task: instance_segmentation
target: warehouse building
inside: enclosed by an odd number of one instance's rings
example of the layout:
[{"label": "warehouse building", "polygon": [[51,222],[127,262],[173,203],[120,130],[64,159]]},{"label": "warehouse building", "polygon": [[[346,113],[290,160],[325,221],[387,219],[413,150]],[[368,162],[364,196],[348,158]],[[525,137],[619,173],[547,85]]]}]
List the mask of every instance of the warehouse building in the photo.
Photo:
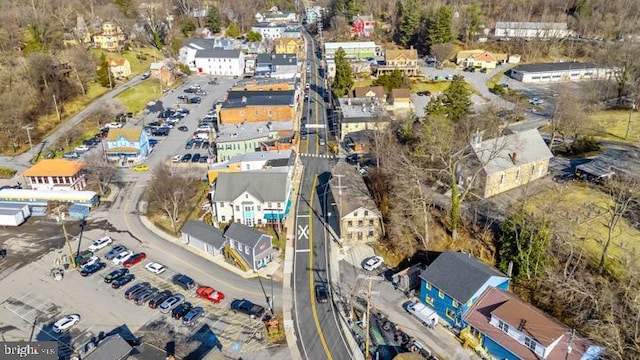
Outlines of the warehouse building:
[{"label": "warehouse building", "polygon": [[602,80],[607,79],[613,76],[613,69],[600,66],[595,64],[578,62],[559,62],[557,63],[524,64],[511,69],[507,74],[514,79],[526,83],[538,83],[559,82],[572,81],[595,80]]}]

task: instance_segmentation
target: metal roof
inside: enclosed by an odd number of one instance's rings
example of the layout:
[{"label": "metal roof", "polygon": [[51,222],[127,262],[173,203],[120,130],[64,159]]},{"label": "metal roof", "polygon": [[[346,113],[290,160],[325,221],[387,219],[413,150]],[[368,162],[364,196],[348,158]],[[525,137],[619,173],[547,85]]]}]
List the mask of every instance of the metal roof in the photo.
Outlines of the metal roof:
[{"label": "metal roof", "polygon": [[240,50],[227,50],[220,48],[215,48],[211,49],[206,49],[198,50],[195,55],[195,58],[214,58],[235,59],[239,59],[241,52]]},{"label": "metal roof", "polygon": [[232,239],[239,242],[252,248],[264,237],[270,237],[272,236],[263,233],[251,227],[247,226],[243,224],[234,222],[228,227],[224,233],[224,236],[229,239]]},{"label": "metal roof", "polygon": [[564,30],[568,29],[567,23],[538,22],[500,22],[496,22],[495,28],[506,29],[522,29],[545,30]]},{"label": "metal roof", "polygon": [[188,220],[182,228],[181,232],[189,235],[214,246],[217,250],[223,247],[226,241],[221,230],[213,226],[200,221]]},{"label": "metal roof", "polygon": [[288,190],[287,180],[288,174],[283,172],[272,172],[257,171],[253,172],[240,172],[220,173],[217,178],[213,198],[213,202],[224,201],[235,201],[242,193],[247,192],[262,202],[285,202],[287,199],[287,188]]},{"label": "metal roof", "polygon": [[555,63],[548,63],[526,64],[518,65],[510,71],[515,71],[525,73],[550,72],[559,71],[584,70],[593,69],[598,69],[603,67],[592,63],[574,62],[557,62]]}]

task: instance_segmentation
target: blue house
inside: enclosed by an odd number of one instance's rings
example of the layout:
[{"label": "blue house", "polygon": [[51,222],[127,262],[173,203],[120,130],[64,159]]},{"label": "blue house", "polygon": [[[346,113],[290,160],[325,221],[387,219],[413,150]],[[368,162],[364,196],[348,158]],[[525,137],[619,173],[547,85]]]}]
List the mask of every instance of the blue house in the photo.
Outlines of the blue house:
[{"label": "blue house", "polygon": [[142,162],[150,154],[150,146],[148,136],[141,126],[133,128],[111,128],[105,141],[105,155],[108,160],[115,162],[120,166],[127,166]]},{"label": "blue house", "polygon": [[508,290],[510,278],[495,268],[484,263],[469,254],[459,252],[445,251],[434,260],[421,274],[420,301],[434,309],[442,319],[455,328],[463,327],[462,317],[466,312],[477,300],[486,288],[491,287]]}]

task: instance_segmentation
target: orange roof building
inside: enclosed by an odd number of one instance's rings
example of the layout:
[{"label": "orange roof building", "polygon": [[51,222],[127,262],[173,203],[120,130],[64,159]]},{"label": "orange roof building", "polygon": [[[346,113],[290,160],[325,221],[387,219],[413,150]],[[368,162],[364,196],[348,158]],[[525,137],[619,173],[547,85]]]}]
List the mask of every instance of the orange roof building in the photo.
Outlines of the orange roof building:
[{"label": "orange roof building", "polygon": [[82,190],[87,186],[83,170],[86,164],[78,161],[59,159],[45,159],[40,161],[25,171],[22,175],[33,190],[74,190],[78,191]]}]

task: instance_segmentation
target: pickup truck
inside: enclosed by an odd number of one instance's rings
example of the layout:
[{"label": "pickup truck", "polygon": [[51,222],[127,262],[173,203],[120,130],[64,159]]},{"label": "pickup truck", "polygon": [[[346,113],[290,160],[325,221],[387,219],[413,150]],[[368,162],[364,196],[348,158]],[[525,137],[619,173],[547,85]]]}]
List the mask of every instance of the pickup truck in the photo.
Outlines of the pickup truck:
[{"label": "pickup truck", "polygon": [[261,305],[254,304],[248,300],[244,299],[235,299],[231,304],[231,310],[235,312],[239,312],[248,315],[252,318],[262,318],[265,310]]}]

